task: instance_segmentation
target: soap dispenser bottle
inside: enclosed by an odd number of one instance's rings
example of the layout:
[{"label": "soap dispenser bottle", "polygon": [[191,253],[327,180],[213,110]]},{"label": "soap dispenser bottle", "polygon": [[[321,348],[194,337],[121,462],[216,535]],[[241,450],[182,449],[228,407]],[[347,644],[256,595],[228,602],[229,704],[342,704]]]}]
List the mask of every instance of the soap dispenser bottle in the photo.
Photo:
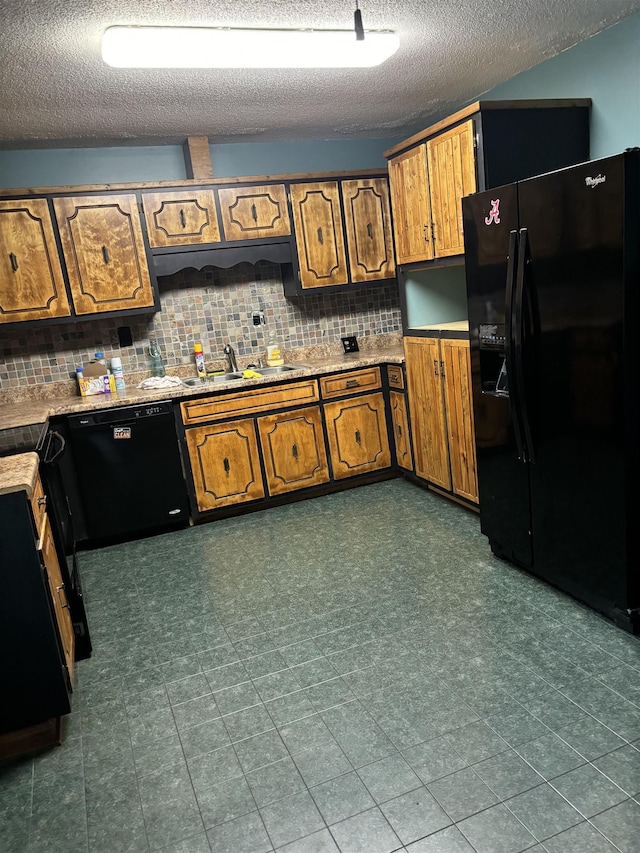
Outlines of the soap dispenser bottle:
[{"label": "soap dispenser bottle", "polygon": [[268,366],[279,366],[284,364],[282,345],[274,329],[268,333],[266,352],[266,362]]}]

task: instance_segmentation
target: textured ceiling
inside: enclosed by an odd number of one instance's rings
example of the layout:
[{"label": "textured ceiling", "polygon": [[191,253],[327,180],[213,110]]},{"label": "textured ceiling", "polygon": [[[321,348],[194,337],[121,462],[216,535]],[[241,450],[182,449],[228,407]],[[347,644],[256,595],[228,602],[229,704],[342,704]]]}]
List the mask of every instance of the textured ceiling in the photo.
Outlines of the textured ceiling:
[{"label": "textured ceiling", "polygon": [[11,148],[176,143],[191,135],[208,136],[211,142],[357,138],[404,135],[468,103],[501,82],[640,10],[640,0],[413,0],[360,0],[365,29],[392,29],[399,34],[401,46],[397,54],[378,68],[331,70],[120,70],[104,66],[99,50],[103,30],[113,24],[156,24],[273,27],[351,28],[355,0],[255,0],[241,3],[218,0],[0,0],[0,60],[3,68],[0,89],[0,148]]}]

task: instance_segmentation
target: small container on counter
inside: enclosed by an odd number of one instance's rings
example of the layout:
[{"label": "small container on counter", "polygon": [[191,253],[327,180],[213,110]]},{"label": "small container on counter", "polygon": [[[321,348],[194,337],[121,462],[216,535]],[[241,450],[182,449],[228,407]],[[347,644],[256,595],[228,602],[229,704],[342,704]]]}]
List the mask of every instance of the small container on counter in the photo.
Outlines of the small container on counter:
[{"label": "small container on counter", "polygon": [[200,379],[205,379],[207,375],[204,358],[202,344],[200,343],[194,343],[194,355],[196,364],[197,374]]},{"label": "small container on counter", "polygon": [[111,371],[115,379],[115,386],[117,391],[124,391],[126,387],[121,360],[120,356],[111,358]]},{"label": "small container on counter", "polygon": [[149,353],[151,361],[151,374],[155,377],[163,377],[166,375],[166,371],[163,359],[160,350],[156,341],[152,339],[149,342]]}]

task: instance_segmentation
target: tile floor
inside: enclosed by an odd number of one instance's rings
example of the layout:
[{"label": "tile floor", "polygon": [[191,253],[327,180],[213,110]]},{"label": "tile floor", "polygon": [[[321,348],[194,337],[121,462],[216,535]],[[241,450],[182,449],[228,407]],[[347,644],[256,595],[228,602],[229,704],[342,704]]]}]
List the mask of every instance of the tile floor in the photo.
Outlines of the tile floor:
[{"label": "tile floor", "polygon": [[95,654],[77,666],[78,685],[63,747],[0,767],[0,847],[4,853],[133,853],[161,850],[165,853],[379,853],[519,853],[636,853],[640,848],[640,643],[564,595],[492,557],[475,514],[405,481],[397,480],[80,555]]}]

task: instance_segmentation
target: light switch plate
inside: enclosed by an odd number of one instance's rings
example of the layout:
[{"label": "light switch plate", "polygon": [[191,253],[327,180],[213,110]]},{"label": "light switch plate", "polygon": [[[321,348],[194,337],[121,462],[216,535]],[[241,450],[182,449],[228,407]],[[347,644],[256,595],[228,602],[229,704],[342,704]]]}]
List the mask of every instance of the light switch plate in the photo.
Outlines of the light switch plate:
[{"label": "light switch plate", "polygon": [[343,347],[343,351],[345,354],[349,353],[358,352],[359,348],[356,336],[349,336],[341,337]]}]

